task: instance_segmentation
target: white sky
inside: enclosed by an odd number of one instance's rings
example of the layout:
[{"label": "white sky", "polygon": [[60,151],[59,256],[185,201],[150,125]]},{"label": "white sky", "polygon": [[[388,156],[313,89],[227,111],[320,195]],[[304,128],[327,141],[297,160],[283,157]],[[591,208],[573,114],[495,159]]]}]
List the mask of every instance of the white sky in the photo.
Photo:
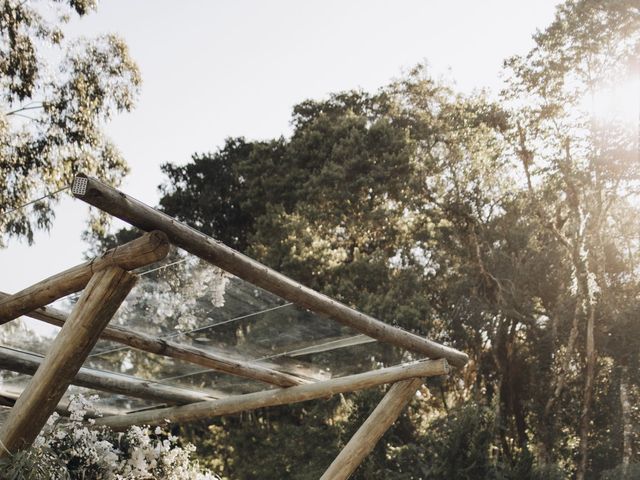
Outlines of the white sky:
[{"label": "white sky", "polygon": [[[141,69],[144,83],[136,111],[115,118],[106,129],[133,169],[121,190],[154,206],[158,202],[157,185],[163,181],[159,166],[164,162],[186,163],[194,152],[215,151],[227,137],[241,135],[253,140],[288,135],[291,106],[307,98],[324,98],[331,92],[356,88],[375,90],[419,62],[428,61],[434,75],[453,79],[462,91],[484,88],[498,90],[502,61],[508,56],[525,53],[532,45],[531,35],[551,22],[557,0],[390,0],[286,0],[150,1],[113,0],[101,3],[97,13],[71,25],[71,35],[93,35],[112,32],[124,37]],[[0,291],[13,292],[80,262],[85,248],[80,239],[88,209],[80,201],[66,200],[60,204],[52,232],[37,234],[35,247],[14,240],[0,254]]]}]

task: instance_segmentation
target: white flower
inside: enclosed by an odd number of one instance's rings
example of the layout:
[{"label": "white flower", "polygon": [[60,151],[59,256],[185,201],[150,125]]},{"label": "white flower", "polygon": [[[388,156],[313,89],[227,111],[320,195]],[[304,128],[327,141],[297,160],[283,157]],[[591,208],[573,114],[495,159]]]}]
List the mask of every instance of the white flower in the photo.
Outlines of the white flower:
[{"label": "white flower", "polygon": [[[92,472],[97,472],[94,478],[102,480],[133,480],[144,479],[171,480],[220,480],[216,476],[199,468],[198,464],[189,458],[196,448],[190,444],[180,448],[177,444],[178,438],[172,435],[163,435],[163,431],[159,426],[152,430],[147,427],[132,426],[126,433],[115,433],[85,420],[86,412],[94,409],[93,404],[98,397],[86,398],[80,395],[72,397],[69,407],[70,419],[63,422],[57,414],[52,415],[43,430],[34,443],[34,447],[42,462],[68,463],[72,458],[79,471],[90,468]],[[118,449],[118,445],[123,445],[125,451]],[[56,457],[51,456],[50,451],[55,452]]]}]

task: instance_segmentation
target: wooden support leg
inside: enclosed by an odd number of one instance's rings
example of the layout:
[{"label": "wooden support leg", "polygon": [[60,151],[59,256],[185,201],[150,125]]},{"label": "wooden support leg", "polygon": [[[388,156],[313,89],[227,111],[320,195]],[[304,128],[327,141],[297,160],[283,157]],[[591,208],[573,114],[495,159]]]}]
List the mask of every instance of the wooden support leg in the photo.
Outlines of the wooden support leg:
[{"label": "wooden support leg", "polygon": [[418,378],[397,382],[391,387],[386,395],[328,468],[323,475],[320,480],[345,480],[349,478],[383,435],[394,422],[422,384],[423,380]]},{"label": "wooden support leg", "polygon": [[0,433],[2,456],[15,452],[31,445],[64,394],[96,342],[99,336],[135,283],[137,277],[118,267],[109,267],[94,274],[74,308],[68,320],[56,337],[42,363],[12,409]]}]

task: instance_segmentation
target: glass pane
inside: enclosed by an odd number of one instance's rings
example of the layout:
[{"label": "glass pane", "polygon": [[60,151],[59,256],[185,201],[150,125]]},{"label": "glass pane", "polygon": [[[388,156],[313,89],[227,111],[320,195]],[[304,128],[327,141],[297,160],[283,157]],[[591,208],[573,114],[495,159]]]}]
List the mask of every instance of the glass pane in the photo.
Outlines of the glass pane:
[{"label": "glass pane", "polygon": [[[110,323],[158,339],[250,364],[255,364],[315,381],[367,371],[415,359],[410,355],[359,333],[335,321],[315,314],[223,271],[179,249],[174,249],[168,258],[159,263],[139,270],[140,279]],[[84,367],[202,393],[215,398],[275,388],[262,382],[214,371],[200,365],[146,352],[113,342],[99,340],[86,361]],[[0,345],[45,355],[60,328],[24,317],[0,326]],[[99,406],[111,412],[124,412],[154,407],[154,402],[97,392],[101,398]],[[0,390],[16,396],[23,389],[30,377],[0,370]],[[68,316],[81,294],[74,294],[55,302],[53,306]],[[90,390],[72,387],[70,392]]]}]

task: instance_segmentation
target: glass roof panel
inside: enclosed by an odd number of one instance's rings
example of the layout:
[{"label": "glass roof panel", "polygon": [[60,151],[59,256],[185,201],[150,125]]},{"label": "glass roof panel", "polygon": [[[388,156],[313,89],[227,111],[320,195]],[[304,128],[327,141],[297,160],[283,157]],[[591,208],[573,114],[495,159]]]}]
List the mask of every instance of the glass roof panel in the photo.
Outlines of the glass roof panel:
[{"label": "glass roof panel", "polygon": [[[163,261],[137,271],[140,279],[112,320],[111,324],[188,348],[193,348],[251,364],[257,364],[314,381],[366,371],[414,359],[410,356],[330,319],[315,314],[223,271],[179,249],[172,249],[172,253]],[[146,352],[113,342],[99,340],[85,363],[85,367],[143,379],[150,382],[201,392],[214,398],[275,388],[262,382],[218,372],[188,362]],[[0,345],[44,355],[60,328],[24,317],[0,326]],[[100,397],[101,406],[119,411],[130,411],[153,407],[153,402],[102,393]],[[0,371],[0,387],[20,392],[30,377]],[[68,315],[81,294],[73,294],[51,305]],[[81,387],[73,387],[69,392],[76,391]]]}]

